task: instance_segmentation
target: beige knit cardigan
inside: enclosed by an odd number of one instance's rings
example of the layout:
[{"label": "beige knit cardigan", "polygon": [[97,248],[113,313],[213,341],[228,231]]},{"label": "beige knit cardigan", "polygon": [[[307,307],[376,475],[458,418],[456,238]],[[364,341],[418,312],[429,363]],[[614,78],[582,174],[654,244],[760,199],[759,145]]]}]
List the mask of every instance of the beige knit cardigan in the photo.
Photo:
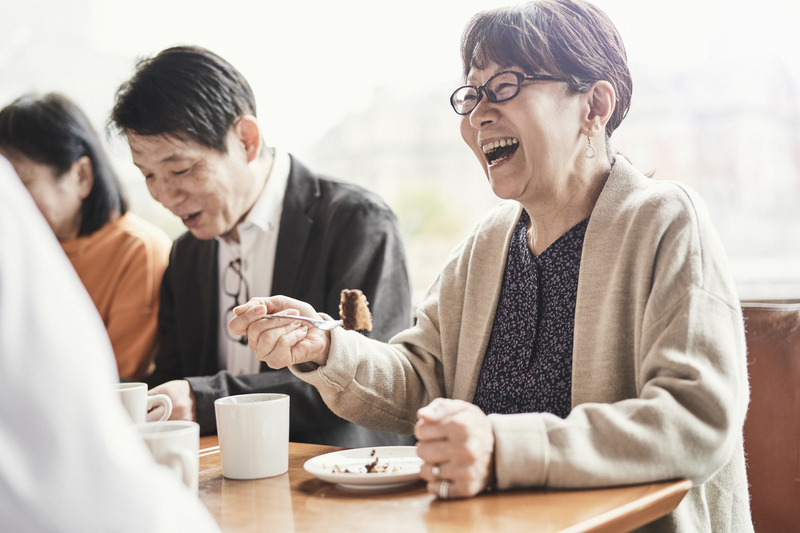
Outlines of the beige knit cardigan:
[{"label": "beige knit cardigan", "polygon": [[[687,478],[695,485],[675,512],[646,527],[644,531],[752,531],[742,440],[742,429],[749,399],[742,314],[725,254],[702,203],[694,193],[679,184],[649,179],[619,157],[590,217],[583,246],[575,316],[572,382],[572,411],[566,419],[541,413],[490,416],[494,431],[496,476],[499,490],[517,487],[588,488]],[[383,344],[343,330],[333,331],[329,359],[325,366],[300,365],[292,368],[296,375],[317,387],[332,411],[349,420],[376,429],[412,433],[417,410],[438,396],[472,401],[491,331],[511,235],[522,208],[517,202],[504,202],[489,213],[453,252],[417,311],[417,324]]]}]

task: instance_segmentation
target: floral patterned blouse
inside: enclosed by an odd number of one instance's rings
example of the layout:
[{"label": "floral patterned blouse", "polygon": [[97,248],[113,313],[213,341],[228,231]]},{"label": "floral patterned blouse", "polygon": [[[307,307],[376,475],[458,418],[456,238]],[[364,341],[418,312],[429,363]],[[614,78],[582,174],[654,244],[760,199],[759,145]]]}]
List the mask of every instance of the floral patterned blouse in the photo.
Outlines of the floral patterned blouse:
[{"label": "floral patterned blouse", "polygon": [[535,258],[529,250],[526,235],[529,216],[524,209],[512,235],[498,304],[492,331],[473,402],[487,414],[496,413],[504,414],[538,412],[552,413],[563,418],[571,411],[571,378],[574,323],[578,281],[582,249],[588,218],[577,224]]}]

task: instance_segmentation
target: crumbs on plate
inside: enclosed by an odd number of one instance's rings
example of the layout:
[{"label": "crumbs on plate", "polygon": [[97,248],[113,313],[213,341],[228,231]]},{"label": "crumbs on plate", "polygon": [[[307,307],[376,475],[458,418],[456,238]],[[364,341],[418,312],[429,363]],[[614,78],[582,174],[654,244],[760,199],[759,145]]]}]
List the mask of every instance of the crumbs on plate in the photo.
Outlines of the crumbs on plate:
[{"label": "crumbs on plate", "polygon": [[[386,462],[381,464],[378,457],[376,457],[376,451],[374,448],[370,454],[370,458],[374,457],[374,460],[362,466],[355,467],[353,471],[348,468],[343,468],[338,465],[334,465],[332,468],[332,473],[350,473],[354,474],[373,473],[391,473],[399,471],[397,466],[393,466],[390,471],[390,465]],[[326,469],[328,468],[324,463],[321,468]]]}]

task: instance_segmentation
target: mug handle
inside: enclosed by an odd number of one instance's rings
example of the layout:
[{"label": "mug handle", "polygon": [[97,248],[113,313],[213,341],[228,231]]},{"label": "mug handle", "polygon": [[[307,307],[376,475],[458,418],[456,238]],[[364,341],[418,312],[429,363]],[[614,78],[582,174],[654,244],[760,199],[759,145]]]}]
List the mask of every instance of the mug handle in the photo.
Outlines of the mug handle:
[{"label": "mug handle", "polygon": [[178,467],[180,467],[183,482],[188,488],[196,493],[198,489],[199,465],[199,458],[197,453],[184,448],[172,450],[171,457],[171,467],[174,471]]},{"label": "mug handle", "polygon": [[170,397],[166,395],[162,394],[157,394],[155,395],[149,395],[147,398],[147,411],[151,410],[154,404],[160,403],[164,406],[165,410],[162,416],[159,421],[163,421],[168,420],[171,414],[172,410],[172,403]]}]

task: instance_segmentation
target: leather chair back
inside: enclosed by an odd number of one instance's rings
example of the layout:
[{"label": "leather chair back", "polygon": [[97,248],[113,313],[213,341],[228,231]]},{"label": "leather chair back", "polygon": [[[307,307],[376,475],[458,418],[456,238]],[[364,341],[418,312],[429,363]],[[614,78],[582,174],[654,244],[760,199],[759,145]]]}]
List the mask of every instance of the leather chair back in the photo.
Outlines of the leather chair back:
[{"label": "leather chair back", "polygon": [[753,521],[756,532],[800,532],[800,301],[775,303],[742,302],[745,322],[751,397],[748,413],[744,427],[744,439]]}]

